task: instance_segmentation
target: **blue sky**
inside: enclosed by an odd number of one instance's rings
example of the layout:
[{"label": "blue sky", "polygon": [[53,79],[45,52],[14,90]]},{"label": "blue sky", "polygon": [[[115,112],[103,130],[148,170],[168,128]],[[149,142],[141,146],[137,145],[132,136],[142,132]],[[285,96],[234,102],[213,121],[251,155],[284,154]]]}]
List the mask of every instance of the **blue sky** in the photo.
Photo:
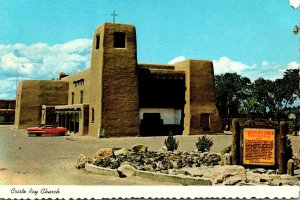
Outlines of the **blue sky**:
[{"label": "blue sky", "polygon": [[292,31],[294,26],[300,23],[299,10],[291,7],[288,0],[228,0],[224,1],[218,0],[0,0],[0,98],[11,99],[15,98],[15,92],[16,82],[22,79],[47,79],[56,78],[59,72],[73,73],[89,67],[91,46],[91,41],[94,29],[100,24],[106,21],[112,22],[111,13],[115,10],[118,15],[115,21],[119,23],[135,24],[137,32],[138,54],[138,62],[166,64],[177,60],[188,59],[196,59],[213,60],[216,74],[228,72],[236,72],[253,80],[259,77],[270,79],[280,78],[287,68],[295,68],[299,62],[299,36],[295,36]]}]

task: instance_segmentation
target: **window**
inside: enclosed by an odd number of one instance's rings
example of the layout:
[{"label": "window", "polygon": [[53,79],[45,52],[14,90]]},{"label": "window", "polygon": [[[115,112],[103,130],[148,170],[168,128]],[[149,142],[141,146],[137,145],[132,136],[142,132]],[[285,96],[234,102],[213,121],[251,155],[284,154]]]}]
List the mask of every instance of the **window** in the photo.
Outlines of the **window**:
[{"label": "window", "polygon": [[96,37],[96,49],[99,49],[100,47],[100,34],[97,34]]},{"label": "window", "polygon": [[95,122],[94,121],[94,108],[92,108],[92,112],[91,123]]},{"label": "window", "polygon": [[125,48],[126,46],[126,34],[122,32],[115,32],[114,35],[114,48]]},{"label": "window", "polygon": [[74,92],[72,92],[72,95],[71,104],[74,104]]},{"label": "window", "polygon": [[80,92],[80,104],[84,103],[83,102],[83,95],[84,93],[82,89]]}]

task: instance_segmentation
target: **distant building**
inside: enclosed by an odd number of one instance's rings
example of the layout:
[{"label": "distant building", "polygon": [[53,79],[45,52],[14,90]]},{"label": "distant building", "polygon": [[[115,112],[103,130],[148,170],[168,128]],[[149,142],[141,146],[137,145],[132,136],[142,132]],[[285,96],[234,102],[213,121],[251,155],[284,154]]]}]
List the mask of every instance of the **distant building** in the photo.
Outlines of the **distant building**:
[{"label": "distant building", "polygon": [[68,76],[61,74],[61,80],[52,81],[32,80],[21,81],[18,87],[17,96],[16,121],[15,125],[18,129],[42,123],[55,123],[81,135],[97,135],[104,132],[106,136],[129,136],[166,135],[171,131],[175,134],[188,135],[221,131],[221,124],[215,101],[215,91],[213,65],[211,61],[199,60],[187,60],[170,65],[156,64],[143,64],[137,62],[136,30],[133,25],[113,23],[104,23],[95,30],[92,48],[91,68]]},{"label": "distant building", "polygon": [[15,118],[15,106],[16,100],[0,100],[0,124],[14,124]]}]

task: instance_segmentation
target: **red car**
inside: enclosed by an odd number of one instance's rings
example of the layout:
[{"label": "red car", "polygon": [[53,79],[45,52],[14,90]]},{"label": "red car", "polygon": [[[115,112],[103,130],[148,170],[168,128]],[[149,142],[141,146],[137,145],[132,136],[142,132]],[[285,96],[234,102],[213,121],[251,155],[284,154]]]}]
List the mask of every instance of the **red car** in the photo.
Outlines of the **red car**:
[{"label": "red car", "polygon": [[65,135],[68,131],[68,129],[63,127],[58,127],[54,125],[42,125],[42,126],[27,128],[27,134],[30,135],[35,134],[37,136],[41,136],[42,134],[46,134],[61,135],[61,136]]}]

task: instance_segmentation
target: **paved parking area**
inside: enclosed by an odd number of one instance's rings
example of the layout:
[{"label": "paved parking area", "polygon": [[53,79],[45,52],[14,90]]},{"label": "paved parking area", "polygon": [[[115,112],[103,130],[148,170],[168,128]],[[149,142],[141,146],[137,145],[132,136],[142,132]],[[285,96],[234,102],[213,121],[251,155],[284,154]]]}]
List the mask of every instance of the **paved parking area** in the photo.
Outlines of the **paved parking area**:
[{"label": "paved parking area", "polygon": [[[25,130],[20,129],[18,130],[13,129],[12,126],[0,126],[0,184],[38,184],[74,185],[108,185],[149,185],[170,184],[136,177],[128,178],[122,178],[99,175],[85,172],[85,170],[78,170],[74,167],[79,154],[83,153],[89,157],[93,158],[94,154],[99,148],[108,147],[130,148],[134,145],[139,144],[144,144],[148,146],[150,150],[156,150],[163,146],[166,137],[134,137],[112,138],[99,138],[87,136],[80,136],[72,134],[65,136],[56,136],[28,137]],[[207,135],[214,140],[214,144],[211,149],[212,152],[219,152],[225,147],[230,145],[231,141],[231,135]],[[191,151],[196,149],[195,143],[199,136],[175,136],[179,141],[179,150]],[[300,144],[300,140],[299,136],[291,136],[294,152],[298,152],[298,147]]]}]

